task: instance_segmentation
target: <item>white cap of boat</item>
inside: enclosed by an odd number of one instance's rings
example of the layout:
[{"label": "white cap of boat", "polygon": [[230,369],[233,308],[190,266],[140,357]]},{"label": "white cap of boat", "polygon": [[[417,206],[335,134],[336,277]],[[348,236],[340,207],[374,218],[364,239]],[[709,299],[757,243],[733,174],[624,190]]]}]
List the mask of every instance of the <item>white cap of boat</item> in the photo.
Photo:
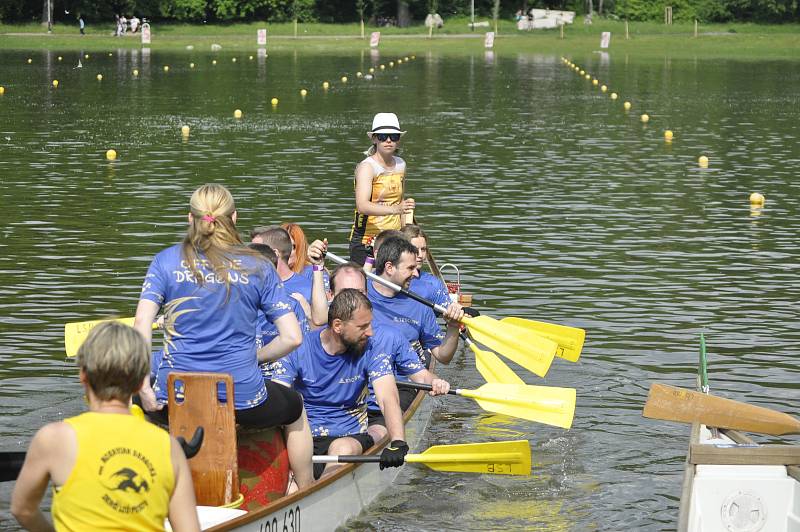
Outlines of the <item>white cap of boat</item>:
[{"label": "white cap of boat", "polygon": [[406,133],[405,131],[401,131],[398,118],[395,113],[377,113],[373,119],[371,130],[367,132],[367,136],[371,138],[373,134],[380,133],[399,133],[402,135]]}]

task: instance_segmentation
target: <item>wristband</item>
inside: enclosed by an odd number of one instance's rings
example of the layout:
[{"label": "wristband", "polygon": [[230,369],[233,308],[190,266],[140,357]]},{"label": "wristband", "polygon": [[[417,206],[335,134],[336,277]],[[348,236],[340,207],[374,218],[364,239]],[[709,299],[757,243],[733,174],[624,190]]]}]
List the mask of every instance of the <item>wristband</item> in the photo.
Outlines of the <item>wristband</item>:
[{"label": "wristband", "polygon": [[316,264],[312,266],[314,272],[322,271],[324,270],[324,266],[322,265],[316,265]]},{"label": "wristband", "polygon": [[375,258],[373,257],[367,256],[365,260],[365,264],[367,264],[371,266],[374,265],[375,261]]}]

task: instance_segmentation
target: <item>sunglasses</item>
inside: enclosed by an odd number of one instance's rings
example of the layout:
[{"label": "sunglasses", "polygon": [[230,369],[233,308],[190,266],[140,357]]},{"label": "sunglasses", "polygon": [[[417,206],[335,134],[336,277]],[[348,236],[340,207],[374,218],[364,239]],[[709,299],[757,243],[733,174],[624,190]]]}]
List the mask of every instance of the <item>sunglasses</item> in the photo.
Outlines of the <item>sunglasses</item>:
[{"label": "sunglasses", "polygon": [[393,142],[397,142],[401,139],[401,134],[397,133],[390,133],[392,134],[384,133],[377,133],[373,135],[381,142],[385,142],[388,139]]}]

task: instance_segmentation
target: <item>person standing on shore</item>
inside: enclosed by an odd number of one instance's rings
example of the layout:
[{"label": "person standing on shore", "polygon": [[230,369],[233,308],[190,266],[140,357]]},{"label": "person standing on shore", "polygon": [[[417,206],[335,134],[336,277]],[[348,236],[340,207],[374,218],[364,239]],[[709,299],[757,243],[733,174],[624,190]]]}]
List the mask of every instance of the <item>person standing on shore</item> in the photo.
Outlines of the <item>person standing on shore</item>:
[{"label": "person standing on shore", "polygon": [[79,30],[81,35],[85,35],[85,23],[83,18],[79,14],[78,20],[79,26]]},{"label": "person standing on shore", "polygon": [[374,116],[371,130],[366,133],[373,143],[366,153],[366,158],[356,167],[354,184],[356,205],[353,223],[349,239],[350,260],[362,266],[367,257],[372,255],[372,240],[380,232],[387,229],[401,229],[403,223],[402,214],[414,211],[415,203],[412,198],[404,199],[406,164],[404,160],[396,156],[401,136],[406,132],[400,130],[398,117],[393,113],[379,113]]}]

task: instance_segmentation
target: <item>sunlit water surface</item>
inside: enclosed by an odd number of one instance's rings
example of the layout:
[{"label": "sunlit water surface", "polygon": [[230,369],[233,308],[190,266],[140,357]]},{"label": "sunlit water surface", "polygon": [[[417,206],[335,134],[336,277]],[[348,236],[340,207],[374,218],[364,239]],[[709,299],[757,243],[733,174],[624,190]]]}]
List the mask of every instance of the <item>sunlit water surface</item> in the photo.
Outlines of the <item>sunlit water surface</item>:
[{"label": "sunlit water surface", "polygon": [[[301,222],[311,237],[327,237],[343,255],[353,207],[352,170],[369,143],[365,134],[376,111],[396,111],[408,133],[403,142],[410,190],[438,261],[458,264],[463,286],[481,310],[494,317],[520,316],[584,327],[589,335],[579,364],[557,360],[545,380],[516,368],[528,383],[577,387],[579,401],[574,425],[569,431],[491,415],[467,399],[438,399],[424,445],[528,438],[535,462],[530,478],[456,475],[409,466],[370,510],[348,525],[358,529],[393,530],[427,529],[658,530],[674,528],[689,427],[642,419],[641,410],[651,381],[693,387],[700,331],[708,337],[712,390],[733,398],[794,413],[800,403],[798,285],[800,63],[633,59],[613,54],[571,58],[621,95],[616,102],[562,65],[558,57],[483,53],[457,58],[407,50],[418,58],[360,81],[355,74],[396,56],[272,54],[268,57],[199,52],[169,53],[112,50],[81,60],[76,52],[0,52],[0,154],[0,449],[19,450],[42,424],[79,413],[84,406],[73,366],[63,359],[63,324],[112,314],[133,315],[142,278],[152,255],[181,238],[190,191],[204,182],[223,182],[236,196],[241,229],[286,220]],[[440,373],[464,389],[483,384],[467,351]],[[0,486],[0,529],[15,526],[7,510],[11,484]],[[747,197],[756,190],[768,197],[763,210],[750,210]],[[103,156],[108,147],[118,150],[119,160],[109,164]],[[696,167],[702,153],[711,158],[708,170]],[[662,140],[665,128],[676,132],[672,144]],[[183,123],[193,128],[187,141],[180,138]],[[621,110],[624,99],[634,103],[629,114]],[[652,117],[646,126],[638,120],[643,111]]]}]

